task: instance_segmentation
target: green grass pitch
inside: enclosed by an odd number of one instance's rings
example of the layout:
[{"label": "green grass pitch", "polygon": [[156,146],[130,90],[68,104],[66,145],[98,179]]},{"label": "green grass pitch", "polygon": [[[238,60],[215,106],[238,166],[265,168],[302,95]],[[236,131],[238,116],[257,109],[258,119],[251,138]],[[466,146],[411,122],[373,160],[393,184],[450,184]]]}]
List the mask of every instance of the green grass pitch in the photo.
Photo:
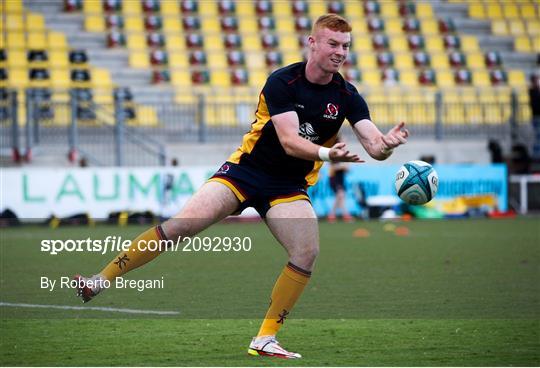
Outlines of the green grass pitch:
[{"label": "green grass pitch", "polygon": [[[540,366],[540,221],[537,217],[504,220],[477,219],[445,221],[418,221],[394,223],[372,222],[320,224],[321,251],[312,279],[278,337],[284,347],[303,354],[301,361],[249,357],[247,347],[265,312],[274,281],[286,262],[286,255],[262,223],[233,223],[214,226],[200,236],[246,236],[252,239],[252,250],[248,252],[175,252],[162,255],[149,264],[125,276],[131,279],[165,279],[165,288],[140,291],[130,289],[109,289],[86,306],[180,312],[177,316],[128,315],[120,312],[17,307],[0,305],[0,366],[33,366],[213,366],[515,366]],[[138,226],[121,227],[98,225],[94,227],[61,227],[57,229],[36,226],[2,229],[0,233],[0,303],[70,306],[83,306],[70,289],[40,289],[40,277],[58,278],[79,273],[89,275],[98,271],[115,253],[68,252],[52,256],[39,250],[42,239],[103,239],[109,234],[131,239],[146,228]],[[397,236],[391,226],[408,227],[409,235]]]}]

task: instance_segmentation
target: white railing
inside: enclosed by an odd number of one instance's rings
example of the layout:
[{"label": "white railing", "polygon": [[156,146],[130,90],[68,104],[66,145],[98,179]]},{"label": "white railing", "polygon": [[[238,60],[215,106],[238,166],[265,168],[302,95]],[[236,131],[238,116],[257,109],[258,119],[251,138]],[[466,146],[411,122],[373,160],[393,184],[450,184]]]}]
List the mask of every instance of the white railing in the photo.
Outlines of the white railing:
[{"label": "white railing", "polygon": [[510,175],[510,183],[519,185],[519,210],[520,214],[524,214],[528,213],[528,183],[540,183],[540,174],[528,175]]}]

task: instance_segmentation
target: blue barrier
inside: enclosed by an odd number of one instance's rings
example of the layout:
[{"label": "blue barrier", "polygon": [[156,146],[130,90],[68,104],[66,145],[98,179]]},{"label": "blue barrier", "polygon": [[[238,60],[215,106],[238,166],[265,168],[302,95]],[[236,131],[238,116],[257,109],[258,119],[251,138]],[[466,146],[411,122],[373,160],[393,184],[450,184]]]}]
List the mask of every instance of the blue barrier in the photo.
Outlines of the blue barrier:
[{"label": "blue barrier", "polygon": [[[507,169],[505,164],[472,165],[464,164],[457,165],[434,165],[439,177],[439,189],[435,200],[450,199],[458,196],[465,195],[493,194],[497,197],[499,209],[506,212],[508,205],[507,180]],[[351,165],[345,179],[347,209],[353,214],[358,215],[361,209],[358,203],[358,189],[362,188],[366,197],[378,195],[391,195],[396,197],[394,186],[394,178],[400,166],[390,165],[368,165],[357,164]],[[318,216],[326,216],[333,204],[334,196],[329,183],[328,164],[321,169],[319,181],[316,185],[310,188],[308,192],[310,196],[315,210]]]}]

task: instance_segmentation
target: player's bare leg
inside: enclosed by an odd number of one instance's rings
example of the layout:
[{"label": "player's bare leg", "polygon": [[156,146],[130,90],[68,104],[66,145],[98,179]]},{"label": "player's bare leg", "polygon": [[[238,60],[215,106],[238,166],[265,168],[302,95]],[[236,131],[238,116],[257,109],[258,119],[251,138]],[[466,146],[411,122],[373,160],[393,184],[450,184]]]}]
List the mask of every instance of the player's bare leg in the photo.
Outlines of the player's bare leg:
[{"label": "player's bare leg", "polygon": [[164,249],[152,251],[139,249],[139,242],[159,241],[169,239],[175,241],[179,236],[186,237],[193,236],[236,211],[240,202],[232,191],[224,184],[217,182],[207,182],[196,192],[179,213],[159,226],[151,228],[137,237],[126,252],[122,252],[114,259],[99,273],[89,278],[76,275],[73,279],[77,281],[77,296],[81,297],[84,302],[88,302],[103,289],[104,280],[110,281],[134,269],[143,265],[157,257]]},{"label": "player's bare leg", "polygon": [[194,236],[208,227],[213,224],[220,221],[236,211],[240,203],[238,199],[232,191],[224,184],[217,182],[207,182],[192,196],[181,211],[161,225],[167,238],[176,238],[179,236]]},{"label": "player's bare leg", "polygon": [[292,202],[279,204],[272,207],[266,214],[266,222],[268,227],[274,236],[286,250],[289,256],[289,261],[295,265],[307,271],[311,271],[319,251],[319,234],[317,217],[310,203],[304,199]]},{"label": "player's bare leg", "polygon": [[271,303],[257,336],[253,339],[248,350],[249,354],[254,355],[273,356],[283,358],[301,358],[300,354],[289,352],[282,348],[274,337],[285,321],[294,305],[300,296],[310,277],[319,249],[319,238],[317,218],[310,203],[304,199],[292,202],[279,204],[271,208],[266,215],[266,223],[273,234],[286,250],[289,256],[289,262],[278,278],[271,295]]}]

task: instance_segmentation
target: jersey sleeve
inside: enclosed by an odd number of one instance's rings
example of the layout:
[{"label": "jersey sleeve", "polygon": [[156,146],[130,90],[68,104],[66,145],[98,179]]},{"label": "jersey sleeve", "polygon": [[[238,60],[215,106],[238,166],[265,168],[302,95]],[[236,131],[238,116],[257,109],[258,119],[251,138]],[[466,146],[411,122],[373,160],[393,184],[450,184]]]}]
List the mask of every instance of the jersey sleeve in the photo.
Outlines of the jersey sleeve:
[{"label": "jersey sleeve", "polygon": [[294,102],[294,97],[292,93],[292,88],[282,79],[271,75],[263,88],[262,93],[265,99],[270,116],[271,116],[290,111],[295,111]]},{"label": "jersey sleeve", "polygon": [[371,120],[369,109],[366,102],[360,94],[354,89],[351,94],[349,98],[349,103],[347,104],[348,110],[346,113],[346,117],[349,122],[353,126],[359,121],[363,119]]}]

